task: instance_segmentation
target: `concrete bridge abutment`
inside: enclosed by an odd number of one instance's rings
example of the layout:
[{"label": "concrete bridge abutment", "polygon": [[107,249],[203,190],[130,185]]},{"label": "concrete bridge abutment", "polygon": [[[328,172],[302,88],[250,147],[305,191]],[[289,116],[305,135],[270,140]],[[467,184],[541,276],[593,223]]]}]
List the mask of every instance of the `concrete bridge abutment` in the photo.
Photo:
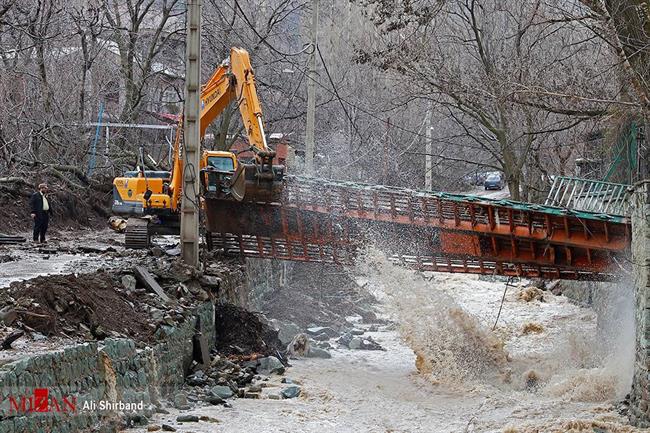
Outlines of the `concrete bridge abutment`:
[{"label": "concrete bridge abutment", "polygon": [[641,427],[650,427],[650,287],[650,181],[646,180],[636,185],[632,198],[632,256],[634,275],[636,342],[633,383],[631,392],[630,421],[634,424]]}]

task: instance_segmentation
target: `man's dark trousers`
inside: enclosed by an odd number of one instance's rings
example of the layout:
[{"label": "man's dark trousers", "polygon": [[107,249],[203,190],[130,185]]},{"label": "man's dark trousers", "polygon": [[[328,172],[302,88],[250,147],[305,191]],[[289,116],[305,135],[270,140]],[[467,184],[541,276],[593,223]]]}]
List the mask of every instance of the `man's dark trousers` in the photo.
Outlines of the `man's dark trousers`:
[{"label": "man's dark trousers", "polygon": [[45,242],[45,237],[48,226],[49,220],[49,213],[41,211],[36,213],[36,217],[34,218],[34,222],[33,239],[35,242],[40,240],[40,242]]}]

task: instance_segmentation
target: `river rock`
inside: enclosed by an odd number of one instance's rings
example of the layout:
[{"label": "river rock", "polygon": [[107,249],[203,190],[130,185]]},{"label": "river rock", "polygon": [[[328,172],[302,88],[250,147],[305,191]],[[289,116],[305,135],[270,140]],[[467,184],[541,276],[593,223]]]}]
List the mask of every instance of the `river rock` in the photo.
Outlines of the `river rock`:
[{"label": "river rock", "polygon": [[215,385],[217,386],[212,387],[210,391],[210,393],[214,396],[221,397],[219,398],[226,399],[231,398],[234,394],[232,390],[229,386],[219,385]]},{"label": "river rock", "polygon": [[258,384],[254,385],[251,385],[248,389],[247,391],[250,392],[254,393],[258,393],[262,391],[262,386]]},{"label": "river rock", "polygon": [[299,396],[301,392],[301,388],[300,387],[295,385],[292,385],[286,388],[285,388],[281,391],[281,395],[286,399],[294,398]]},{"label": "river rock", "polygon": [[339,336],[339,333],[330,327],[311,327],[306,329],[306,333],[310,335],[311,336],[315,336],[323,334],[327,335],[329,338],[333,338]]},{"label": "river rock", "polygon": [[204,401],[212,405],[217,405],[224,404],[225,400],[217,395],[211,394],[209,394],[204,397],[203,401]]},{"label": "river rock", "polygon": [[351,349],[356,350],[361,348],[363,344],[363,340],[360,338],[358,337],[354,337],[349,341],[348,346]]},{"label": "river rock", "polygon": [[283,374],[285,369],[284,366],[279,359],[273,356],[267,356],[269,357],[259,358],[259,365],[257,368],[257,372],[263,374],[270,374],[272,373]]},{"label": "river rock", "polygon": [[332,357],[330,353],[328,351],[321,348],[312,346],[307,353],[306,356],[312,358],[319,358],[328,359]]},{"label": "river rock", "polygon": [[326,333],[322,333],[317,335],[311,336],[312,339],[316,341],[326,341],[330,339],[330,336]]},{"label": "river rock", "polygon": [[189,376],[186,380],[189,385],[194,386],[203,386],[207,383],[209,378],[208,378],[202,370],[198,370],[193,374]]},{"label": "river rock", "polygon": [[199,421],[199,417],[195,415],[179,415],[176,419],[177,422],[197,422]]},{"label": "river rock", "polygon": [[295,335],[299,334],[301,331],[300,327],[293,323],[289,322],[282,322],[274,319],[270,321],[270,322],[274,329],[278,330],[278,337],[283,345],[289,344],[291,342]]}]

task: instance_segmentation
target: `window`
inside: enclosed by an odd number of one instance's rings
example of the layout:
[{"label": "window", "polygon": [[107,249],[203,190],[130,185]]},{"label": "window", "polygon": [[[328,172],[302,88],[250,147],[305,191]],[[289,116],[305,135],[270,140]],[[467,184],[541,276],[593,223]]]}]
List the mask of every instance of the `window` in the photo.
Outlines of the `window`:
[{"label": "window", "polygon": [[208,167],[211,167],[219,171],[226,171],[230,172],[234,171],[234,163],[231,157],[217,156],[219,157],[208,157]]}]

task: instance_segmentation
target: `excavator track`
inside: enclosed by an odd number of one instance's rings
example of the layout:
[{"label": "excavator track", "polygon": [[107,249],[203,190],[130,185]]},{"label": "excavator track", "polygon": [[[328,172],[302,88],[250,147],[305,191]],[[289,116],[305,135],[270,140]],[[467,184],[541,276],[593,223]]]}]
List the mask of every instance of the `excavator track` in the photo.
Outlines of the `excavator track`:
[{"label": "excavator track", "polygon": [[125,231],[125,247],[128,249],[145,249],[149,247],[151,234],[149,228],[149,221],[135,218],[130,218]]}]

